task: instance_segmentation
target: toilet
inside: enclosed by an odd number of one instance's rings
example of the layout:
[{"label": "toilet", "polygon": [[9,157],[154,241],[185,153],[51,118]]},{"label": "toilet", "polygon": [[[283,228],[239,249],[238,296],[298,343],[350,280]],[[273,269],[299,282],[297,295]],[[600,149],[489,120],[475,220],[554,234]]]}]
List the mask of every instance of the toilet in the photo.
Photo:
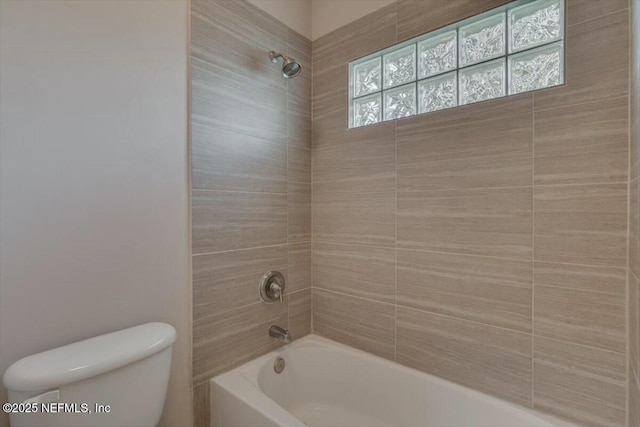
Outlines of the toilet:
[{"label": "toilet", "polygon": [[172,347],[176,337],[176,330],[169,324],[154,322],[91,338],[20,359],[8,368],[4,375],[3,382],[8,391],[9,401],[21,413],[10,413],[11,427],[36,426],[61,427],[92,426],[156,426],[161,416],[167,392],[172,354]]}]

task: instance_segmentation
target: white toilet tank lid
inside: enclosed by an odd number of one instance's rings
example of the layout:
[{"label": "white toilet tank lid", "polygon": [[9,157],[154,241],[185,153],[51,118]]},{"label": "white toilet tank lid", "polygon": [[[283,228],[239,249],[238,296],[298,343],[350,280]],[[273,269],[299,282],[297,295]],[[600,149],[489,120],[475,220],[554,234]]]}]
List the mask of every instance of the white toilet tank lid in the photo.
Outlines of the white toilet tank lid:
[{"label": "white toilet tank lid", "polygon": [[174,327],[165,323],[153,322],[94,337],[23,358],[11,365],[4,374],[3,383],[8,390],[26,392],[47,390],[96,376],[132,363],[152,355],[172,345],[177,337]]}]

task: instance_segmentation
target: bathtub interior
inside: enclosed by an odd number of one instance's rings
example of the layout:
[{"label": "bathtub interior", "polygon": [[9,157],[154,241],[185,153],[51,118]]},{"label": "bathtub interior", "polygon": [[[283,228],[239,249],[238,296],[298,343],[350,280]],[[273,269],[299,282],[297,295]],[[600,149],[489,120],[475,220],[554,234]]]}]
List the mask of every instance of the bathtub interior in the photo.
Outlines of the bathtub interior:
[{"label": "bathtub interior", "polygon": [[[334,342],[312,335],[269,355],[242,369],[244,379],[249,382],[267,398],[304,426],[421,426],[528,427],[568,427],[574,425],[544,416],[512,404]],[[284,358],[286,363],[284,371],[279,374],[274,371],[273,365],[277,356]]]}]

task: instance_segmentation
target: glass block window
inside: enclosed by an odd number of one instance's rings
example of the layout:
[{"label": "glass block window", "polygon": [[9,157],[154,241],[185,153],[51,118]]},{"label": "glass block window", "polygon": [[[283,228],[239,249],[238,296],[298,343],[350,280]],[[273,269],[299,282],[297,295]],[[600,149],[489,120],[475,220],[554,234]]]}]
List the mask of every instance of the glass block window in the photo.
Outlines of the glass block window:
[{"label": "glass block window", "polygon": [[349,128],[357,127],[482,101],[564,84],[564,0],[518,0],[487,12],[415,38],[352,62],[349,67]]}]

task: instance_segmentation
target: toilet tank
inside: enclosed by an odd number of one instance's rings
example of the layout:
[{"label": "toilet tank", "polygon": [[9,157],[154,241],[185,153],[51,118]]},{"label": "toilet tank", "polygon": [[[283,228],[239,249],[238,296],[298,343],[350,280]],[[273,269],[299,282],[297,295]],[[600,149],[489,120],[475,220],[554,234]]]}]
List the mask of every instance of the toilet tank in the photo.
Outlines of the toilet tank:
[{"label": "toilet tank", "polygon": [[173,344],[176,338],[176,331],[172,326],[164,323],[149,323],[95,337],[26,357],[16,362],[5,372],[3,382],[9,393],[9,401],[12,405],[10,416],[12,427],[32,426],[70,427],[79,426],[156,426],[162,413],[168,386]]}]

